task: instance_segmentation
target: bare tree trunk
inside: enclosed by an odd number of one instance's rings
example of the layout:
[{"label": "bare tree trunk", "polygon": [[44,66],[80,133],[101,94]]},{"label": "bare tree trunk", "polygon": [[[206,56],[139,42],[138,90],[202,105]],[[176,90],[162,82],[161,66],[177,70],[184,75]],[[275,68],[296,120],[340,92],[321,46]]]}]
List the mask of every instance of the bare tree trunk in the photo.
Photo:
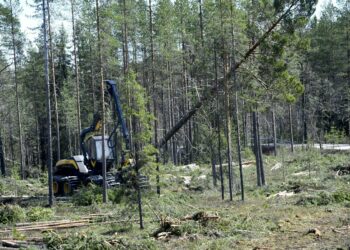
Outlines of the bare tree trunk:
[{"label": "bare tree trunk", "polygon": [[274,151],[274,155],[277,156],[277,142],[276,127],[275,115],[275,111],[273,107],[272,110],[272,121],[273,137]]},{"label": "bare tree trunk", "polygon": [[97,112],[96,98],[95,93],[95,77],[93,63],[94,61],[92,52],[92,48],[91,41],[89,43],[89,51],[90,69],[90,75],[91,85],[92,91],[91,89],[92,97],[93,111],[94,113]]},{"label": "bare tree trunk", "polygon": [[290,140],[291,150],[292,154],[294,152],[294,148],[293,133],[292,118],[292,107],[290,103],[289,105],[289,117],[290,133]]},{"label": "bare tree trunk", "polygon": [[203,29],[204,31],[203,18],[202,4],[202,0],[198,0],[199,6],[199,11],[200,27],[201,43],[202,49],[204,46],[204,34]]},{"label": "bare tree trunk", "polygon": [[[156,92],[155,74],[154,69],[154,54],[153,33],[153,21],[152,0],[149,0],[149,25],[150,39],[151,67],[151,82],[152,86],[153,114],[155,119],[154,120],[154,144],[157,145],[158,141],[158,115],[156,97],[157,99]],[[157,168],[156,166],[157,174],[157,194],[160,195],[160,180],[159,173],[160,169],[159,168],[159,156],[157,153],[156,158]]]},{"label": "bare tree trunk", "polygon": [[[71,8],[72,26],[73,46],[74,65],[75,81],[76,100],[77,114],[77,126],[78,134],[80,134],[81,129],[81,125],[80,106],[80,91],[79,68],[77,58],[77,50],[76,39],[77,41],[75,22],[75,12],[74,10],[75,0],[71,0]],[[77,143],[76,148],[79,152],[80,150],[79,143]]]},{"label": "bare tree trunk", "polygon": [[99,63],[100,83],[100,98],[101,112],[102,134],[102,166],[103,188],[103,202],[106,203],[108,199],[107,192],[106,170],[106,166],[105,145],[105,115],[104,94],[104,77],[103,73],[102,56],[102,47],[101,40],[100,25],[99,0],[96,0],[96,26],[97,30],[98,46]]},{"label": "bare tree trunk", "polygon": [[14,169],[14,164],[15,166],[14,162],[15,160],[14,151],[14,147],[13,134],[12,117],[10,113],[9,116],[9,135],[10,151],[11,159],[12,169]]},{"label": "bare tree trunk", "polygon": [[54,56],[53,52],[54,53],[52,41],[51,23],[50,6],[50,2],[51,1],[47,0],[47,4],[48,24],[49,43],[50,51],[51,72],[52,80],[53,95],[54,101],[55,122],[56,124],[56,140],[57,160],[60,160],[61,156],[60,147],[60,136],[59,117],[58,106],[57,95],[56,84],[55,73]]},{"label": "bare tree trunk", "polygon": [[[224,78],[223,82],[225,94],[225,113],[226,119],[225,126],[226,132],[227,150],[228,172],[229,189],[230,201],[234,200],[233,199],[233,190],[232,175],[233,177],[232,170],[232,149],[231,126],[231,121],[230,106],[229,83],[230,79]],[[228,75],[230,71],[229,61],[228,48],[228,44],[225,38],[225,32],[223,24],[223,8],[221,0],[219,1],[220,7],[220,14],[221,30],[222,50],[223,68],[224,76]]]},{"label": "bare tree trunk", "polygon": [[241,147],[240,130],[239,121],[239,117],[238,98],[238,93],[236,90],[235,95],[235,109],[236,123],[237,149],[239,165],[240,175],[241,196],[241,200],[244,201],[244,188],[243,169],[242,162]]},{"label": "bare tree trunk", "polygon": [[217,52],[215,47],[214,49],[214,57],[215,77],[215,84],[217,88],[216,95],[216,115],[215,113],[216,118],[217,128],[218,146],[218,150],[219,168],[220,175],[221,189],[221,197],[223,201],[224,199],[224,177],[222,164],[221,149],[221,137],[220,133],[221,133],[220,125],[219,106],[219,97],[218,80],[218,76],[217,57]]},{"label": "bare tree trunk", "polygon": [[14,71],[14,78],[16,97],[16,107],[18,130],[19,137],[20,155],[20,170],[21,180],[25,179],[25,167],[24,152],[24,148],[22,130],[22,123],[21,116],[19,98],[20,100],[19,94],[17,74],[17,55],[15,34],[13,6],[12,4],[12,0],[10,0],[11,11],[10,16],[11,14],[11,32],[13,57]]},{"label": "bare tree trunk", "polygon": [[[248,139],[249,141],[248,134],[248,124],[247,126],[248,122],[248,117],[247,112],[242,112],[242,116],[243,130],[243,147],[247,147],[248,145]],[[242,102],[242,110],[246,110],[244,108],[245,104],[244,99]]]},{"label": "bare tree trunk", "polygon": [[48,142],[47,155],[48,174],[49,196],[49,206],[53,206],[53,172],[52,165],[52,135],[51,126],[52,128],[51,121],[51,107],[50,94],[49,71],[48,62],[49,58],[48,57],[47,38],[47,34],[46,11],[46,0],[43,0],[42,3],[43,18],[43,22],[44,46],[44,65],[46,89],[46,95],[47,117],[47,134]]},{"label": "bare tree trunk", "polygon": [[0,131],[0,166],[1,174],[4,178],[6,174],[5,159],[4,161],[5,156],[4,154],[3,145],[1,133],[1,128]]},{"label": "bare tree trunk", "polygon": [[258,145],[259,163],[260,173],[261,179],[261,183],[263,187],[265,184],[265,177],[263,161],[262,149],[261,145],[260,132],[260,125],[259,118],[259,114],[257,111],[256,116],[256,123],[257,129]]},{"label": "bare tree trunk", "polygon": [[256,161],[257,185],[260,186],[262,185],[261,175],[260,168],[260,158],[258,144],[257,119],[256,111],[253,111],[252,114],[252,122],[253,132],[254,148],[254,152]]}]

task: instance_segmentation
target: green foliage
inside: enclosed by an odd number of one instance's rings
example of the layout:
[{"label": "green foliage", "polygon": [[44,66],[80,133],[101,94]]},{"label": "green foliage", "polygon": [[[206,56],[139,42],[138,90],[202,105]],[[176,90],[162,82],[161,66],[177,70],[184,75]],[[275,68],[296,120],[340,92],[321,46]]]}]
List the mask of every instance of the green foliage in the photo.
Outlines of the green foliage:
[{"label": "green foliage", "polygon": [[4,206],[0,206],[0,223],[5,224],[10,224],[23,221],[26,217],[25,210],[19,206],[17,205],[2,205]]},{"label": "green foliage", "polygon": [[299,205],[314,205],[319,206],[330,205],[334,203],[342,203],[346,204],[348,203],[345,203],[350,201],[350,193],[343,190],[340,190],[333,193],[321,192],[318,195],[309,197],[303,197],[296,203]]},{"label": "green foliage", "polygon": [[335,126],[331,126],[331,127],[330,131],[325,134],[324,136],[326,143],[330,143],[335,144],[345,142],[347,139],[344,131],[342,130],[337,129]]},{"label": "green foliage", "polygon": [[35,207],[31,207],[26,213],[27,219],[30,221],[34,221],[32,222],[43,220],[49,220],[53,218],[54,214],[53,210],[49,208]]},{"label": "green foliage", "polygon": [[132,231],[134,227],[132,223],[131,222],[126,224],[115,223],[117,224],[111,224],[110,227],[110,231],[114,232],[115,233],[128,233]]},{"label": "green foliage", "polygon": [[130,193],[127,189],[119,187],[111,189],[108,190],[108,200],[115,204],[119,204],[128,200],[130,195]]},{"label": "green foliage", "polygon": [[116,249],[112,245],[105,240],[102,236],[99,236],[92,232],[80,233],[73,233],[68,236],[64,237],[53,231],[45,232],[43,239],[48,249],[58,249],[67,250],[74,249],[78,250],[89,249],[93,250],[110,249]]},{"label": "green foliage", "polygon": [[89,206],[93,204],[98,204],[102,203],[102,188],[99,186],[92,184],[88,184],[90,185],[85,186],[80,189],[79,188],[79,192],[75,193],[72,198],[73,202],[76,206]]}]

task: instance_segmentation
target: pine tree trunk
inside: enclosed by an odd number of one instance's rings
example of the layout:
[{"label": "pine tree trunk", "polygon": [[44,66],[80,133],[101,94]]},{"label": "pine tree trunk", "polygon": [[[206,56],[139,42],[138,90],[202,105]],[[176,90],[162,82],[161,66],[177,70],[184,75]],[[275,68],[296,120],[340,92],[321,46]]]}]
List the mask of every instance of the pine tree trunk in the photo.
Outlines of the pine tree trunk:
[{"label": "pine tree trunk", "polygon": [[100,25],[99,0],[96,0],[96,26],[97,30],[98,48],[99,67],[100,81],[100,104],[101,108],[102,138],[102,166],[103,188],[103,202],[106,203],[108,198],[107,194],[106,167],[105,145],[104,140],[105,142],[105,115],[104,94],[104,78],[102,60],[102,47],[101,40]]},{"label": "pine tree trunk", "polygon": [[[237,149],[239,165],[240,175],[241,196],[241,200],[244,201],[244,188],[243,169],[242,162],[241,147],[240,130],[239,121],[239,117],[238,98],[238,93],[236,90],[235,95],[235,109],[236,127],[237,145]],[[235,85],[237,86],[236,83]]]},{"label": "pine tree trunk", "polygon": [[4,178],[6,174],[5,159],[3,158],[5,158],[3,146],[3,143],[1,133],[1,128],[0,131],[0,166],[1,174]]},{"label": "pine tree trunk", "polygon": [[[77,41],[75,22],[75,12],[74,10],[75,0],[71,0],[71,13],[72,27],[73,47],[74,66],[75,82],[76,99],[77,117],[77,132],[79,136],[81,129],[81,124],[80,105],[80,88],[79,69],[77,57],[77,50],[76,39]],[[76,143],[76,148],[79,152],[80,150],[79,143]]]},{"label": "pine tree trunk", "polygon": [[223,201],[224,199],[224,178],[222,162],[221,151],[221,132],[220,125],[219,106],[220,101],[219,100],[219,95],[218,80],[218,76],[217,57],[217,52],[215,47],[214,49],[214,57],[215,77],[215,84],[217,89],[216,94],[216,115],[215,113],[216,118],[217,128],[218,146],[218,150],[219,168],[220,175],[221,189],[221,197]]},{"label": "pine tree trunk", "polygon": [[293,133],[293,128],[292,123],[293,125],[292,118],[292,107],[293,106],[289,105],[289,117],[290,133],[290,142],[291,150],[292,154],[294,152],[294,148]]},{"label": "pine tree trunk", "polygon": [[10,151],[11,158],[12,169],[14,169],[15,164],[14,147],[13,134],[12,117],[10,113],[9,118],[9,135]]},{"label": "pine tree trunk", "polygon": [[260,134],[260,125],[259,118],[259,114],[257,111],[256,115],[256,119],[257,133],[258,141],[257,139],[258,145],[259,163],[260,170],[261,182],[262,186],[266,185],[265,184],[265,177],[264,168],[263,159],[261,143]]},{"label": "pine tree trunk", "polygon": [[94,69],[93,64],[94,66],[94,60],[92,52],[92,46],[90,41],[89,46],[89,51],[90,69],[90,75],[91,85],[92,91],[91,89],[92,97],[93,113],[97,112],[97,107],[96,103],[97,103],[96,99],[95,90],[96,89],[95,84],[95,78]]},{"label": "pine tree trunk", "polygon": [[50,94],[49,73],[48,60],[49,60],[48,56],[47,39],[47,34],[46,11],[46,0],[43,0],[42,4],[43,18],[44,47],[44,65],[46,89],[46,95],[47,117],[47,134],[48,142],[47,153],[48,175],[49,197],[49,206],[53,206],[53,176],[52,155],[52,134],[51,127],[52,129],[51,118],[51,105]]},{"label": "pine tree trunk", "polygon": [[274,155],[277,156],[277,142],[276,127],[275,112],[274,108],[272,108],[272,121],[273,137],[274,151]]},{"label": "pine tree trunk", "polygon": [[51,23],[50,6],[50,2],[51,1],[47,0],[47,4],[48,24],[49,44],[50,51],[49,55],[50,55],[51,70],[52,82],[53,93],[54,103],[55,121],[56,125],[56,140],[57,160],[60,160],[61,156],[60,143],[60,134],[59,119],[58,104],[57,97],[56,82],[55,73],[54,56],[53,52],[54,53],[52,41]]},{"label": "pine tree trunk", "polygon": [[22,130],[22,124],[20,107],[19,96],[19,85],[17,77],[17,54],[16,45],[15,32],[13,11],[12,0],[10,0],[11,11],[10,16],[11,14],[11,31],[13,59],[14,71],[14,79],[16,98],[16,111],[17,115],[18,133],[19,137],[20,157],[20,170],[21,180],[25,179],[25,167],[24,152],[24,148]]},{"label": "pine tree trunk", "polygon": [[258,142],[257,123],[257,118],[256,111],[253,111],[252,114],[252,122],[253,132],[253,136],[254,144],[253,142],[254,147],[254,151],[256,162],[256,166],[257,184],[258,186],[262,186],[261,174],[260,169],[261,171],[260,164],[260,158]]}]

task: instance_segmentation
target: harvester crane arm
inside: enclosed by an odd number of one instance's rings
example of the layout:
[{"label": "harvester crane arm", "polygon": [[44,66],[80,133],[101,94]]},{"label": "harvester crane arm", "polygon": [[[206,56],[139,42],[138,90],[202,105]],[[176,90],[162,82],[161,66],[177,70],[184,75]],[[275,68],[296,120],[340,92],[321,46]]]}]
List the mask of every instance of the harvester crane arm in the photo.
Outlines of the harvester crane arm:
[{"label": "harvester crane arm", "polygon": [[[112,97],[114,101],[115,105],[115,109],[117,114],[118,120],[118,122],[117,127],[120,123],[122,135],[124,139],[125,143],[125,149],[126,151],[130,151],[131,147],[130,146],[131,142],[130,141],[130,135],[123,115],[122,108],[119,95],[116,84],[116,82],[112,80],[105,80],[105,81],[107,85],[107,89],[109,93]],[[122,163],[126,163],[125,161],[124,154],[122,154]]]}]

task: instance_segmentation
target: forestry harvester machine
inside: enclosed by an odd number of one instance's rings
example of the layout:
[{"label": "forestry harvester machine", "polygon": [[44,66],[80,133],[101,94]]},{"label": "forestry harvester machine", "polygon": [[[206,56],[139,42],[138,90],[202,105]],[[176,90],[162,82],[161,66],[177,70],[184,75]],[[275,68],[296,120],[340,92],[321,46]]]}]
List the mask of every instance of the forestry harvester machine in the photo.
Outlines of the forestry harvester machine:
[{"label": "forestry harvester machine", "polygon": [[[134,187],[137,185],[142,188],[148,187],[149,185],[147,176],[136,175],[136,161],[131,157],[130,146],[130,137],[123,115],[119,95],[117,89],[116,82],[111,80],[106,80],[107,89],[113,100],[115,105],[115,111],[118,119],[115,127],[110,135],[105,135],[103,142],[101,132],[102,122],[99,114],[95,114],[91,126],[82,130],[80,134],[80,146],[82,155],[76,155],[69,158],[60,160],[56,163],[53,175],[53,190],[55,195],[71,195],[76,188],[91,183],[102,186],[103,182],[103,160],[102,143],[104,143],[106,166],[106,180],[108,188],[118,186]],[[119,127],[125,144],[125,150],[120,149],[120,162],[118,162],[116,151],[116,143],[114,140],[114,135]],[[113,166],[118,165],[116,169]]]}]

